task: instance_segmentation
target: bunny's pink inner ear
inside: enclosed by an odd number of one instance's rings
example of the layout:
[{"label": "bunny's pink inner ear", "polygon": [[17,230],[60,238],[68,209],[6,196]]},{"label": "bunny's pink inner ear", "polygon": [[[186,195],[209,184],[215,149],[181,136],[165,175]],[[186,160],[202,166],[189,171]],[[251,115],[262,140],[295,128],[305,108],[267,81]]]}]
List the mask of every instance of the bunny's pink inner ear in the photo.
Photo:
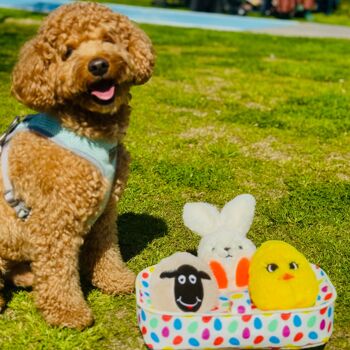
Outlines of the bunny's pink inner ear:
[{"label": "bunny's pink inner ear", "polygon": [[244,287],[248,285],[249,279],[249,274],[250,260],[247,258],[241,258],[237,266],[236,273],[236,283],[237,287]]},{"label": "bunny's pink inner ear", "polygon": [[228,287],[228,279],[225,270],[222,265],[218,262],[214,260],[212,262],[211,260],[209,264],[217,282],[219,290],[220,289],[224,289]]}]

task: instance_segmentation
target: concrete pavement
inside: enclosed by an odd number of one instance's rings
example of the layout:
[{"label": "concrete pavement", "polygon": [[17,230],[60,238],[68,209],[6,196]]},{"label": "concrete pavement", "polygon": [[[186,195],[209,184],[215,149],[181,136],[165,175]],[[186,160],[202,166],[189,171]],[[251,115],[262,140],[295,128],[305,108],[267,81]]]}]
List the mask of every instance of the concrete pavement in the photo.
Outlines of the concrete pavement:
[{"label": "concrete pavement", "polygon": [[[350,39],[350,27],[300,22],[293,20],[282,20],[270,18],[256,17],[247,17],[207,13],[151,7],[144,7],[104,3],[110,8],[127,16],[136,22],[143,23],[192,28],[208,29],[224,31],[246,32],[267,34],[289,36],[327,38],[333,38]],[[30,11],[48,13],[63,4],[71,2],[71,0],[18,0],[14,1],[0,0],[0,7],[15,8]]]}]

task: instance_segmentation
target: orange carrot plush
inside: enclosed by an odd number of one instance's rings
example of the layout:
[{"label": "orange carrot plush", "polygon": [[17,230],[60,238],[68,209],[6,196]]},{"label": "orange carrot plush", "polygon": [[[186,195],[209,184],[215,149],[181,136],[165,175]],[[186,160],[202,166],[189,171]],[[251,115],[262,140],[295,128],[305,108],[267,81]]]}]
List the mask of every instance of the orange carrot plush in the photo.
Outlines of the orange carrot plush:
[{"label": "orange carrot plush", "polygon": [[185,225],[202,237],[198,250],[198,256],[208,263],[216,279],[220,289],[230,291],[234,291],[247,288],[249,277],[249,272],[250,260],[256,249],[255,245],[246,237],[253,220],[255,208],[255,201],[254,197],[248,194],[243,194],[238,196],[225,205],[221,212],[213,205],[206,203],[187,203],[184,207],[183,217]]}]

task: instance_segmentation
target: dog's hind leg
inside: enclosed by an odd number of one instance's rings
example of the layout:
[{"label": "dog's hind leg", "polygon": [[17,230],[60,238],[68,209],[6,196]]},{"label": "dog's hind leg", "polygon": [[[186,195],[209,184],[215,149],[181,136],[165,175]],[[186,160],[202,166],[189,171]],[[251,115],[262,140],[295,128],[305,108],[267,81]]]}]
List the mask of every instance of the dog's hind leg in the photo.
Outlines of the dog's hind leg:
[{"label": "dog's hind leg", "polygon": [[81,268],[83,273],[91,280],[92,284],[108,294],[112,294],[127,293],[132,291],[134,287],[135,276],[133,272],[128,269],[122,259],[117,241],[116,212],[115,199],[113,198],[109,203],[104,213],[95,224],[86,238],[83,247],[81,254]]},{"label": "dog's hind leg", "polygon": [[122,194],[128,178],[130,156],[122,144],[118,148],[118,155],[117,174],[113,193],[107,206],[104,212],[94,225],[85,239],[81,255],[81,267],[82,271],[92,282],[92,284],[109,294],[114,294],[131,292],[134,287],[135,274],[128,269],[123,261],[121,256],[117,239],[117,213],[116,204]]}]

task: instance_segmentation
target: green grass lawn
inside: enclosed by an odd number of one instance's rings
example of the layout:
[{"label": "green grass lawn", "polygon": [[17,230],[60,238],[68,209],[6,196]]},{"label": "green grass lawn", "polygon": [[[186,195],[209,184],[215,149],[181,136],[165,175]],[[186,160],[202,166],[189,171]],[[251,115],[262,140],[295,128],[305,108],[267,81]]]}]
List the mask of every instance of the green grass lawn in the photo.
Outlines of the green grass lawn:
[{"label": "green grass lawn", "polygon": [[[131,124],[126,142],[133,156],[130,180],[120,207],[119,228],[123,254],[130,268],[136,272],[177,251],[195,250],[200,239],[184,227],[182,220],[182,207],[188,201],[207,201],[221,206],[239,193],[252,193],[257,199],[256,215],[249,237],[258,245],[269,239],[282,239],[292,244],[305,254],[310,261],[318,264],[327,271],[338,291],[335,330],[328,349],[350,349],[350,165],[350,81],[349,77],[350,51],[349,41],[281,38],[268,36],[149,26],[142,26],[153,40],[158,56],[155,74],[150,83],[133,89]],[[85,293],[96,319],[94,326],[82,332],[48,327],[35,309],[30,291],[7,288],[8,307],[0,317],[0,349],[132,349],[145,349],[136,324],[134,295],[113,297],[105,295],[89,286],[84,286]],[[10,76],[19,48],[36,30],[36,26],[3,21],[0,25],[0,130],[4,129],[14,116],[29,112],[10,96]],[[0,19],[11,14],[0,9]],[[22,12],[12,12],[18,18]]]}]

